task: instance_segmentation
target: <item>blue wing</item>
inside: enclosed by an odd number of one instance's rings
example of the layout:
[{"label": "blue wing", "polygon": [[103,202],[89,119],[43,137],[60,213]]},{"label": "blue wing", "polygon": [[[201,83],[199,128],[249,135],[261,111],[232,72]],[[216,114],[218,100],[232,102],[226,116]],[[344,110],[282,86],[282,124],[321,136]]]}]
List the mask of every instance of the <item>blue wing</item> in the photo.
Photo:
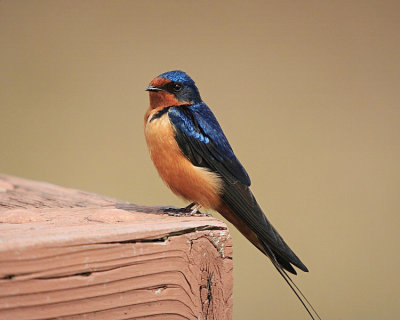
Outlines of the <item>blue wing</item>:
[{"label": "blue wing", "polygon": [[249,176],[235,155],[217,120],[211,110],[203,103],[190,106],[177,106],[171,107],[168,113],[171,122],[175,128],[176,132],[175,137],[182,151],[185,155],[194,165],[205,167],[217,173],[231,183],[238,181],[248,186],[251,184]]},{"label": "blue wing", "polygon": [[259,249],[283,268],[296,275],[295,269],[290,265],[292,264],[304,271],[308,271],[306,267],[289,247],[266,218],[249,188],[250,184],[249,176],[235,155],[215,117],[205,103],[189,106],[176,106],[170,107],[168,112],[169,118],[175,130],[175,138],[183,154],[196,166],[205,167],[218,174],[224,179],[224,185],[221,197],[223,201],[257,236],[265,250]]}]

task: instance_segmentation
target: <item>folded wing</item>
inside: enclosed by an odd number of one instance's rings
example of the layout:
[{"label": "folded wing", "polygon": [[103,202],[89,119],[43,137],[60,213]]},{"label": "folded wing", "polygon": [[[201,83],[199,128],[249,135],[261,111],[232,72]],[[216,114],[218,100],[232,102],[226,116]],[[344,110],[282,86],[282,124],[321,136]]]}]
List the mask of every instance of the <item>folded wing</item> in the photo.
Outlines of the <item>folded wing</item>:
[{"label": "folded wing", "polygon": [[235,155],[214,115],[205,104],[201,103],[193,106],[178,106],[170,108],[168,114],[175,131],[175,137],[182,152],[195,166],[205,167],[221,176],[224,182],[221,198],[225,203],[256,235],[262,245],[261,251],[269,257],[273,262],[277,262],[281,267],[292,273],[297,273],[291,265],[292,264],[304,271],[308,271],[306,267],[289,247],[266,218],[249,188],[251,182],[247,173]]}]

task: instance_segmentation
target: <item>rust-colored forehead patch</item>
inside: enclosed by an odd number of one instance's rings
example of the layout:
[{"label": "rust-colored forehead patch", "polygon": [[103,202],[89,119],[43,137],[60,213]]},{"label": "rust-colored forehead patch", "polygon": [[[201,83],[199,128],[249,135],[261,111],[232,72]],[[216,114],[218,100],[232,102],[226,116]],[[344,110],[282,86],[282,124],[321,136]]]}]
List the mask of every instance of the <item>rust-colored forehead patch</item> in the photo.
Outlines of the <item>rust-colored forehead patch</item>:
[{"label": "rust-colored forehead patch", "polygon": [[155,78],[151,81],[149,85],[152,86],[159,87],[159,88],[172,81],[169,80],[169,79],[157,77]]}]

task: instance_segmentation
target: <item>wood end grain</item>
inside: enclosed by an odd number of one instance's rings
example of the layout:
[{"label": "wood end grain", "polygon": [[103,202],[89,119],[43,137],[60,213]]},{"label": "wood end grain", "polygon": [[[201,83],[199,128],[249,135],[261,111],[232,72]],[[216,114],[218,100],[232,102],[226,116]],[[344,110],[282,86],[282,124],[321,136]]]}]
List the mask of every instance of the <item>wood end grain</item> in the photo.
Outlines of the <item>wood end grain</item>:
[{"label": "wood end grain", "polygon": [[51,318],[68,319],[208,319],[232,319],[232,293],[233,281],[232,242],[226,224],[212,217],[171,217],[161,213],[162,207],[144,207],[81,191],[9,176],[0,176],[0,319],[47,319]]}]

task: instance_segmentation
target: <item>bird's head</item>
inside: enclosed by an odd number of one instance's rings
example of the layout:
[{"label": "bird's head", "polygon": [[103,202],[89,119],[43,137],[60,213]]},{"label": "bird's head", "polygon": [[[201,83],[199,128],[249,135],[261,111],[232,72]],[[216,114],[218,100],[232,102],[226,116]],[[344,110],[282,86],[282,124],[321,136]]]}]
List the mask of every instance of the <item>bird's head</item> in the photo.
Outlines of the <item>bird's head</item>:
[{"label": "bird's head", "polygon": [[150,105],[152,109],[163,107],[201,103],[201,98],[199,92],[193,80],[183,71],[175,70],[177,71],[171,71],[161,74],[152,80],[146,90],[149,91],[150,101]]}]

